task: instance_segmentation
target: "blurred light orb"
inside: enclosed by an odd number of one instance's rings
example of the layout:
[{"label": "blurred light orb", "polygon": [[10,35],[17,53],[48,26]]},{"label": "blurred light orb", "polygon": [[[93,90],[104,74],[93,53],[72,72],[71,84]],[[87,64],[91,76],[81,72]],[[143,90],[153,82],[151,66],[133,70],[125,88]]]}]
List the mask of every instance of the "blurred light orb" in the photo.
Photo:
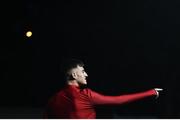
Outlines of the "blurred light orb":
[{"label": "blurred light orb", "polygon": [[27,31],[26,34],[27,37],[31,37],[32,36],[32,32],[31,31]]}]

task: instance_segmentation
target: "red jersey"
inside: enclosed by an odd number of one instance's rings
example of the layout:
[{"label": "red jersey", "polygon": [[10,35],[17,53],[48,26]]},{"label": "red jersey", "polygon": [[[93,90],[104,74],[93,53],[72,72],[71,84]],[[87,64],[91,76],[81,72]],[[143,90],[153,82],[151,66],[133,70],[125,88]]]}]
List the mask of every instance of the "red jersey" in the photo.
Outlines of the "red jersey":
[{"label": "red jersey", "polygon": [[143,92],[135,93],[126,95],[114,96],[108,96],[102,95],[87,88],[81,89],[78,87],[73,85],[69,85],[66,87],[50,99],[49,103],[48,103],[46,112],[45,113],[45,118],[59,118],[70,119],[68,118],[76,119],[80,119],[84,118],[85,119],[94,119],[96,118],[95,105],[101,105],[105,104],[114,105],[118,105],[130,102],[147,97],[156,95],[156,91],[154,89]]}]

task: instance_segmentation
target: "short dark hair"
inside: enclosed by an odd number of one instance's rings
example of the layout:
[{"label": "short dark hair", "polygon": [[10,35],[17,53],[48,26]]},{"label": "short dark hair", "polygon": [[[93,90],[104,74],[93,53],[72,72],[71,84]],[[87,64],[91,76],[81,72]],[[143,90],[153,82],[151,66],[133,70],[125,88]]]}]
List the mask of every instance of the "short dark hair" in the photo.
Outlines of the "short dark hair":
[{"label": "short dark hair", "polygon": [[69,75],[70,70],[72,70],[72,69],[77,67],[78,66],[83,67],[84,65],[84,64],[81,60],[72,58],[73,59],[63,59],[60,68],[61,66],[61,71],[65,79],[65,80],[69,80],[73,78],[72,77],[70,73]]}]

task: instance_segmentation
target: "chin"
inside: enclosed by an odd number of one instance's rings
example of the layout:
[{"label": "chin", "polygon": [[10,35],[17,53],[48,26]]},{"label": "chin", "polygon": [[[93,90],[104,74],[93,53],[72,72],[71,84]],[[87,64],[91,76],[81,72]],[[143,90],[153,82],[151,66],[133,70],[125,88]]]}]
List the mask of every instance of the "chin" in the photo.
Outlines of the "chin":
[{"label": "chin", "polygon": [[86,86],[87,82],[86,79],[83,84],[85,84]]},{"label": "chin", "polygon": [[86,82],[81,83],[84,85],[85,85],[88,83]]}]

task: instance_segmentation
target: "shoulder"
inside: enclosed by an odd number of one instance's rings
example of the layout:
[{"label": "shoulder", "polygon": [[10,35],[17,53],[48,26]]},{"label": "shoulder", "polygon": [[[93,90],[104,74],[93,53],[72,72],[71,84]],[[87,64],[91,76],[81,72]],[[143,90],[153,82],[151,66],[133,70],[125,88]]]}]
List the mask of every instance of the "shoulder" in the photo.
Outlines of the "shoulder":
[{"label": "shoulder", "polygon": [[92,92],[93,91],[89,88],[85,88],[81,91],[88,93],[88,92]]},{"label": "shoulder", "polygon": [[82,92],[87,95],[89,96],[93,96],[91,95],[95,93],[92,89],[88,88],[86,88],[81,91]]}]

